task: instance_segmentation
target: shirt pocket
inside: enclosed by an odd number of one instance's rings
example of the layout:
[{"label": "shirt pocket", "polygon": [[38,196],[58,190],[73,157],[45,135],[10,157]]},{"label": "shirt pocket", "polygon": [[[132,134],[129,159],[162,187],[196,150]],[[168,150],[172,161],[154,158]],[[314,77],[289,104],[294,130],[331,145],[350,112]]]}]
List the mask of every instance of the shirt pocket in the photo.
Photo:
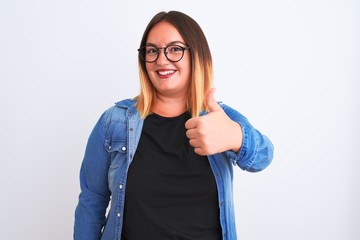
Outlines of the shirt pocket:
[{"label": "shirt pocket", "polygon": [[118,168],[120,165],[125,163],[126,161],[127,149],[127,145],[126,141],[122,140],[120,140],[106,139],[104,145],[104,146],[106,150],[110,155],[110,169]]}]

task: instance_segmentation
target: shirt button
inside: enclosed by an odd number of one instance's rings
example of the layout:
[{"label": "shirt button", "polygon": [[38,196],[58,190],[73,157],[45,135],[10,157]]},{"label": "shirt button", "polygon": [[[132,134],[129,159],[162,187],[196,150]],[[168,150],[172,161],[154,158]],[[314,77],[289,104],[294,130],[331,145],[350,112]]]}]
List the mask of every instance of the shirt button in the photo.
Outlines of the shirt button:
[{"label": "shirt button", "polygon": [[224,202],[222,202],[221,201],[220,206],[223,206],[224,204]]},{"label": "shirt button", "polygon": [[116,216],[121,217],[121,214],[119,213],[116,214],[118,215]]},{"label": "shirt button", "polygon": [[124,146],[120,149],[124,152],[126,151],[126,147]]},{"label": "shirt button", "polygon": [[133,131],[133,128],[130,128],[130,131]]},{"label": "shirt button", "polygon": [[110,150],[112,148],[111,145],[107,148]]},{"label": "shirt button", "polygon": [[123,189],[123,185],[121,183],[119,186],[120,189]]}]

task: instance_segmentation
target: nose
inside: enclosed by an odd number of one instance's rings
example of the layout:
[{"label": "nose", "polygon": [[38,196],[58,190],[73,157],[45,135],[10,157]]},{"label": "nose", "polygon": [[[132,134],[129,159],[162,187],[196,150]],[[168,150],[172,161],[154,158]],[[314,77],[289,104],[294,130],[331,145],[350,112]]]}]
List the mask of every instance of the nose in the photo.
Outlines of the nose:
[{"label": "nose", "polygon": [[159,65],[168,64],[169,62],[169,60],[167,58],[165,53],[166,49],[162,48],[160,49],[159,50],[159,55],[157,61],[157,62]]}]

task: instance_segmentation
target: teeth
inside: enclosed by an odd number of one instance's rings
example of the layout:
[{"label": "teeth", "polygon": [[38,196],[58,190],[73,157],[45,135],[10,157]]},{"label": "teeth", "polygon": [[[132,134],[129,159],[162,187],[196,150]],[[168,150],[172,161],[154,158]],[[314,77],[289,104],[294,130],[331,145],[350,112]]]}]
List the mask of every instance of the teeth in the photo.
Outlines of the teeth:
[{"label": "teeth", "polygon": [[168,70],[166,71],[158,71],[159,75],[166,75],[171,74],[175,72],[174,70]]}]

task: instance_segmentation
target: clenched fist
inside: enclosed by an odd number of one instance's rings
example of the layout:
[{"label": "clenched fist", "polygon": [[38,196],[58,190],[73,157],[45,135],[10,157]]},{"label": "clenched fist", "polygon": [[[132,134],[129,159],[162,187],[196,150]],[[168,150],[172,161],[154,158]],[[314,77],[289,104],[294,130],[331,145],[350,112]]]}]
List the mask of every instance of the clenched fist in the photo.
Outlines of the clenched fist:
[{"label": "clenched fist", "polygon": [[206,99],[209,109],[209,113],[206,115],[189,119],[185,124],[187,130],[186,134],[189,139],[190,145],[194,147],[195,154],[203,155],[210,155],[222,152],[227,150],[231,150],[237,152],[240,148],[242,144],[242,130],[239,124],[231,120],[226,114],[216,101],[214,97],[215,89],[211,88],[207,94]]}]

